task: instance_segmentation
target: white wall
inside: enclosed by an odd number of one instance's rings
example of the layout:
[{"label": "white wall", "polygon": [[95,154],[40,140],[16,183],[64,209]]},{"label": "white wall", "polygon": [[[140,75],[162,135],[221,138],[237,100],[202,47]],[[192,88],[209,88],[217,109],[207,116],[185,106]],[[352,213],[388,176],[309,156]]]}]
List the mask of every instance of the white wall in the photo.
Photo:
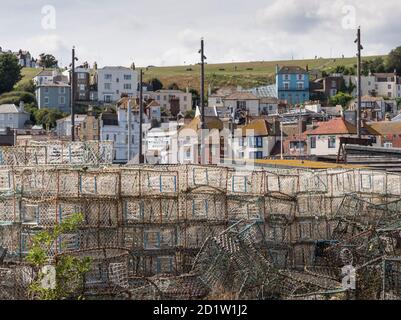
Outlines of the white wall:
[{"label": "white wall", "polygon": [[[98,88],[98,101],[104,102],[106,101],[106,97],[110,97],[110,101],[114,102],[118,101],[121,97],[121,93],[126,93],[130,97],[137,97],[138,75],[137,71],[128,68],[120,67],[106,67],[97,70]],[[124,75],[130,75],[132,80],[124,80]],[[111,79],[105,79],[105,74],[111,74]],[[110,84],[110,89],[105,89],[105,84]],[[129,89],[125,89],[124,86],[126,84],[132,87]]]}]

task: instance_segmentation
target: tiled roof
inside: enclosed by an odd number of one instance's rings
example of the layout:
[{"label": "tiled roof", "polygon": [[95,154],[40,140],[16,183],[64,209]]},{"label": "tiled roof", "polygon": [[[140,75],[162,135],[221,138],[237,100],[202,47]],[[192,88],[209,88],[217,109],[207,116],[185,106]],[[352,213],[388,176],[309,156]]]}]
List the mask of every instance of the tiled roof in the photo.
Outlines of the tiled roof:
[{"label": "tiled roof", "polygon": [[249,133],[249,131],[253,130],[253,135],[256,136],[269,136],[270,132],[269,127],[270,127],[268,122],[264,119],[257,119],[246,125],[242,127],[242,132],[243,136],[247,136]]},{"label": "tiled roof", "polygon": [[236,92],[231,94],[225,98],[223,99],[228,100],[259,100],[259,98],[255,95],[249,92]]},{"label": "tiled roof", "polygon": [[398,135],[401,134],[401,122],[399,121],[383,121],[379,122],[373,122],[369,123],[369,126],[376,130],[380,135],[384,136],[396,134]]},{"label": "tiled roof", "polygon": [[[317,128],[309,130],[304,133],[307,135],[333,135],[348,134],[353,135],[357,134],[357,128],[352,124],[346,121],[342,118],[334,118],[330,120],[325,122],[321,122],[317,123]],[[361,130],[363,135],[380,135],[380,133],[373,127],[369,125],[365,125]]]},{"label": "tiled roof", "polygon": [[361,98],[362,102],[371,102],[382,101],[385,99],[382,97],[375,97],[367,95],[366,95]]},{"label": "tiled roof", "polygon": [[[211,130],[215,129],[222,130],[224,126],[222,121],[218,118],[213,116],[214,117],[205,117],[206,129]],[[197,116],[186,125],[181,128],[180,131],[186,129],[191,129],[195,131],[199,131],[201,127],[200,116]]]},{"label": "tiled roof", "polygon": [[280,68],[278,73],[281,74],[297,74],[301,73],[306,74],[309,73],[304,69],[298,66],[282,66],[284,67]]},{"label": "tiled roof", "polygon": [[13,104],[2,104],[4,105],[0,105],[0,112],[1,114],[6,113],[20,113],[20,112],[17,107]]},{"label": "tiled roof", "polygon": [[39,72],[35,77],[40,76],[48,76],[48,77],[53,75],[53,71],[51,70],[43,70]]}]

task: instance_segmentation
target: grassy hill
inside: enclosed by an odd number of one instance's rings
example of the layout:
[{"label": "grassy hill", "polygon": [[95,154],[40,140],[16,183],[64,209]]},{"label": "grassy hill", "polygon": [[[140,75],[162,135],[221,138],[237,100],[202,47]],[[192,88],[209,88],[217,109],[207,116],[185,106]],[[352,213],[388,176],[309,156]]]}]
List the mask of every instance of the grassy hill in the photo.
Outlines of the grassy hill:
[{"label": "grassy hill", "polygon": [[[243,62],[216,64],[207,64],[205,68],[206,86],[210,84],[213,88],[217,88],[227,86],[240,86],[247,88],[260,85],[264,85],[268,83],[274,83],[275,70],[277,64],[281,66],[286,65],[298,65],[305,68],[308,64],[309,70],[316,69],[323,71],[327,71],[337,66],[342,65],[349,67],[354,66],[357,62],[356,57],[352,58],[317,59],[309,60],[270,61]],[[161,80],[165,87],[175,82],[182,88],[188,87],[198,89],[200,85],[200,65],[191,65],[189,66],[153,67],[144,68],[144,80],[149,80],[153,78],[157,78]],[[378,56],[371,56],[369,57],[364,57],[364,60],[371,60]],[[381,57],[386,58],[386,55]]]},{"label": "grassy hill", "polygon": [[[274,78],[276,65],[298,65],[305,68],[307,64],[310,70],[315,69],[322,71],[327,71],[339,65],[343,65],[349,67],[356,64],[356,57],[351,58],[343,58],[323,59],[303,60],[273,61],[237,62],[232,63],[212,64],[207,64],[205,67],[206,87],[210,84],[213,88],[218,88],[226,86],[241,86],[245,88],[272,83],[274,83]],[[187,87],[199,90],[200,84],[200,65],[189,65],[187,66],[153,67],[143,68],[145,81],[155,78],[160,79],[166,88],[173,83],[177,83],[179,87],[183,89]],[[40,69],[26,68],[22,69],[23,78],[20,82],[26,82],[32,79],[36,74],[40,72]],[[364,60],[370,60],[375,58],[376,56],[364,57]],[[381,57],[386,58],[386,55]]]}]

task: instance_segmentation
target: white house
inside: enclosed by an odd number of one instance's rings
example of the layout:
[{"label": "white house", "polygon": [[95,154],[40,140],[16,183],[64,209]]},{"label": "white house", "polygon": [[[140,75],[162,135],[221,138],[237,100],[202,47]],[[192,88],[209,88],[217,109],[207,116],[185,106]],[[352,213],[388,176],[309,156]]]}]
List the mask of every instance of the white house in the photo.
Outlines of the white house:
[{"label": "white house", "polygon": [[18,108],[15,104],[6,104],[0,105],[0,129],[4,129],[8,127],[12,129],[23,129],[26,123],[30,118],[30,114],[24,111],[24,104],[25,103],[21,102]]},{"label": "white house", "polygon": [[[60,119],[56,121],[56,132],[58,137],[71,137],[71,115],[67,116],[67,117]],[[87,117],[87,115],[85,115],[75,114],[74,123],[75,126],[79,126],[80,124],[84,122]]]},{"label": "white house", "polygon": [[[316,124],[316,128],[309,130],[304,133],[307,137],[308,145],[308,155],[323,156],[336,156],[339,150],[341,137],[357,137],[357,128],[352,124],[340,117],[338,118],[334,118],[326,122],[320,122]],[[367,139],[372,139],[374,146],[381,147],[381,137],[379,133],[366,124],[362,129],[362,133],[361,137]]]},{"label": "white house", "polygon": [[124,67],[105,67],[97,70],[97,77],[98,93],[97,97],[98,101],[107,103],[116,102],[120,99],[123,93],[129,97],[137,97],[138,75],[137,71]]},{"label": "white house", "polygon": [[264,115],[279,114],[278,109],[280,102],[277,98],[271,97],[264,97],[260,98],[260,106],[259,115]]},{"label": "white house", "polygon": [[[395,71],[394,73],[376,73],[361,77],[361,89],[362,95],[372,95],[384,97],[393,99],[398,97],[399,92],[401,98],[401,88],[397,85],[401,82]],[[350,81],[355,87],[353,94],[355,97],[357,93],[356,87],[357,85],[357,76],[344,76],[345,85],[349,87]]]},{"label": "white house", "polygon": [[[125,163],[128,161],[133,159],[139,155],[139,144],[140,140],[139,131],[139,110],[133,106],[131,120],[131,136],[128,135],[128,108],[121,104],[117,109],[117,113],[109,112],[111,111],[102,113],[100,120],[100,141],[113,141],[115,151],[114,158],[114,162],[119,163]],[[146,114],[143,114],[143,121],[142,130],[144,136],[150,127],[149,120]],[[128,144],[131,143],[131,154],[129,158],[128,154]]]},{"label": "white house", "polygon": [[257,96],[249,92],[235,92],[223,98],[223,103],[225,107],[229,107],[233,108],[238,111],[247,111],[249,116],[259,116],[259,112],[260,100]]},{"label": "white house", "polygon": [[265,119],[257,119],[246,125],[236,132],[234,138],[234,143],[235,159],[244,160],[263,159],[270,156],[273,149],[280,141],[280,133],[275,130]]}]

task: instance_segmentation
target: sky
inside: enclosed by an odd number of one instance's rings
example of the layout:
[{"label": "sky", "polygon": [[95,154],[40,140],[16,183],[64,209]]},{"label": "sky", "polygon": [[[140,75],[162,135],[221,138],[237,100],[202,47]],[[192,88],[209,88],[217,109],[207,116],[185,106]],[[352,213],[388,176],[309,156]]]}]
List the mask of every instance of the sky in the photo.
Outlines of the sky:
[{"label": "sky", "polygon": [[20,49],[29,50],[35,57],[44,52],[54,54],[62,66],[69,64],[72,46],[76,46],[77,55],[81,62],[87,61],[91,64],[96,61],[99,67],[110,65],[128,66],[133,62],[138,66],[154,65],[159,66],[193,64],[199,62],[200,37],[205,38],[205,53],[208,63],[216,63],[240,61],[304,59],[318,57],[356,56],[356,49],[354,43],[357,25],[362,27],[363,55],[387,54],[391,49],[401,45],[401,18],[401,1],[397,0],[219,0],[141,0],[0,0],[0,48],[16,51]]}]

